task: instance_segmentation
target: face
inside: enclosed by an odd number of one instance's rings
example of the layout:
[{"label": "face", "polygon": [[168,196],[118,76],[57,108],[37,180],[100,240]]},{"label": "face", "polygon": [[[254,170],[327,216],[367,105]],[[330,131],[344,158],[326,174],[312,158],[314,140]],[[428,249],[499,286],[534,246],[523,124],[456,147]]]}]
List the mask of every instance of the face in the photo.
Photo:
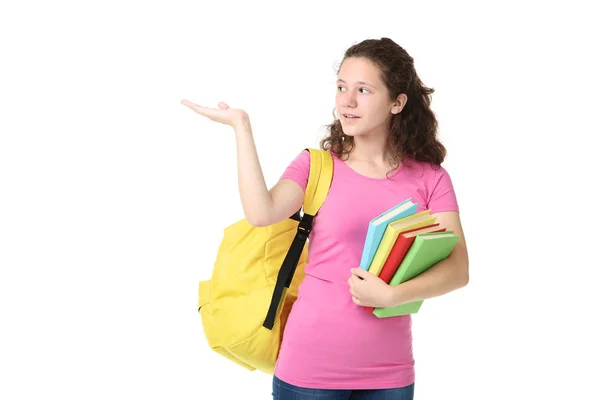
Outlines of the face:
[{"label": "face", "polygon": [[391,119],[393,115],[399,113],[404,105],[406,96],[402,94],[399,99],[391,100],[389,92],[381,79],[378,67],[367,59],[351,57],[343,62],[338,74],[336,101],[336,110],[345,134],[351,136],[356,136],[368,134],[388,134]]}]

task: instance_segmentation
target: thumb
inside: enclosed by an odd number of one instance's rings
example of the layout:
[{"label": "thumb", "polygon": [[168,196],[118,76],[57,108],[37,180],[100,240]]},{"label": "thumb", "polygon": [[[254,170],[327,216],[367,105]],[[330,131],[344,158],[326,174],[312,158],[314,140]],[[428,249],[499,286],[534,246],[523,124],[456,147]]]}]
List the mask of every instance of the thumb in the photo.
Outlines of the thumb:
[{"label": "thumb", "polygon": [[227,104],[223,102],[219,102],[218,104],[218,108],[222,110],[225,110],[230,108]]}]

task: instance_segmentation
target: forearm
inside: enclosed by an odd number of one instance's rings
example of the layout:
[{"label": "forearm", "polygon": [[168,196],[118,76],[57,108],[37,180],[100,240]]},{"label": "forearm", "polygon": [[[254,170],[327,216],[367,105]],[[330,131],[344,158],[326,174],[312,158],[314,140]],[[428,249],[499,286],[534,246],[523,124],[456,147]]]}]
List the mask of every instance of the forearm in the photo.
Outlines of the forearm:
[{"label": "forearm", "polygon": [[260,225],[262,220],[267,217],[272,207],[272,198],[266,185],[252,133],[251,125],[249,120],[244,120],[234,126],[236,140],[237,154],[238,182],[240,196],[243,208],[244,214],[249,222],[254,225]]},{"label": "forearm", "polygon": [[421,274],[410,280],[396,286],[392,286],[392,297],[391,304],[396,305],[437,297],[468,285],[468,267],[465,261],[457,257],[451,256],[439,262]]}]

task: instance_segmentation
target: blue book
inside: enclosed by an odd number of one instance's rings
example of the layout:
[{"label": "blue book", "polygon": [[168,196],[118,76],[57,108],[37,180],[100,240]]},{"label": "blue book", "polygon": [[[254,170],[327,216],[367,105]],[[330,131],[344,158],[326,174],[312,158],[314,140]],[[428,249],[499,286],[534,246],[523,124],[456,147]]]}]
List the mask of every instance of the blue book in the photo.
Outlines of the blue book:
[{"label": "blue book", "polygon": [[408,199],[372,219],[369,223],[368,229],[364,244],[360,265],[360,269],[368,270],[383,236],[388,224],[392,222],[415,214],[417,209],[417,203],[413,203],[409,197]]}]

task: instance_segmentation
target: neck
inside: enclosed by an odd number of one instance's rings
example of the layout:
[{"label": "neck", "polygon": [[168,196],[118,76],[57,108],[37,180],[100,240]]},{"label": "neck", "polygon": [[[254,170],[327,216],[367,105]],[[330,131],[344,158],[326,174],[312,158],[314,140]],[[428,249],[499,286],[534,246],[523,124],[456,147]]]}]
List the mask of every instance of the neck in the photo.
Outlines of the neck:
[{"label": "neck", "polygon": [[377,135],[371,134],[354,136],[354,148],[350,154],[349,159],[377,164],[387,164],[390,160],[390,154],[387,143],[387,135],[381,134]]}]

